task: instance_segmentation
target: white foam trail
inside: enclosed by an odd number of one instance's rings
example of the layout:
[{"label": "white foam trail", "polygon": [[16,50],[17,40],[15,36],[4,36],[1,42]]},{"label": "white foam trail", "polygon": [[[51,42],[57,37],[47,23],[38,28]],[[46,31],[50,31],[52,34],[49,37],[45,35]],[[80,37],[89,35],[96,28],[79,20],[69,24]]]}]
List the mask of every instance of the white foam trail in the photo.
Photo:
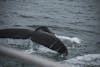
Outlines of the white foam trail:
[{"label": "white foam trail", "polygon": [[80,39],[76,37],[71,37],[63,36],[55,34],[56,37],[62,40],[68,40],[72,42],[74,42],[80,44],[81,43],[81,39]]}]

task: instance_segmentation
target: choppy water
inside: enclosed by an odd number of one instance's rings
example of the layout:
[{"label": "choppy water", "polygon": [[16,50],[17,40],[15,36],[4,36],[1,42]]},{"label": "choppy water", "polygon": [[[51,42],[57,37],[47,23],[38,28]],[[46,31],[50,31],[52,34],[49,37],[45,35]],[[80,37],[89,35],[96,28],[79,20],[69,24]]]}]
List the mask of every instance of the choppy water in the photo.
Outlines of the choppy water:
[{"label": "choppy water", "polygon": [[[65,40],[63,40],[64,44],[68,47],[69,53],[69,54],[67,57],[67,59],[69,59],[77,56],[89,54],[95,54],[100,53],[100,33],[99,29],[100,23],[99,24],[100,18],[99,5],[100,1],[98,0],[0,0],[0,25],[26,25],[35,27],[38,26],[42,25],[44,26],[48,26],[50,30],[51,30],[58,35],[62,36],[62,38],[70,37],[74,38],[73,37],[80,39],[78,40],[81,40],[80,44],[76,44],[72,43],[70,44]],[[58,57],[58,55],[54,53],[44,52],[45,50],[43,50],[46,48],[43,47],[41,47],[38,51],[34,50],[37,52],[34,52],[41,55],[45,55],[52,58],[53,59],[59,61],[59,59],[61,60],[65,60],[60,58],[62,57]],[[29,45],[29,44],[33,44],[30,41],[26,40],[18,40],[18,42],[12,40],[8,40],[8,42],[13,43],[10,41],[13,41],[15,45],[18,44],[23,44],[25,43]],[[23,50],[22,46],[18,46],[22,48]],[[35,46],[31,46],[32,48]],[[29,52],[32,51],[31,49]],[[28,47],[30,48],[31,47],[27,46]],[[24,46],[25,47],[26,49],[26,46]],[[40,47],[35,47],[38,48]],[[74,48],[73,46],[74,44]],[[47,50],[49,49],[45,49]],[[42,50],[42,54],[41,52]]]}]

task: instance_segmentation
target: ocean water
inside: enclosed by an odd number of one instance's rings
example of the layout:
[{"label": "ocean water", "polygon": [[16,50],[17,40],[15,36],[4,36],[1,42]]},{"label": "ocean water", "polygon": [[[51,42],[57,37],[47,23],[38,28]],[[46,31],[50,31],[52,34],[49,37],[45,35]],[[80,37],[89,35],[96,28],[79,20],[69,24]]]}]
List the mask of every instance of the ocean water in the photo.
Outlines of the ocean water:
[{"label": "ocean water", "polygon": [[[34,43],[28,39],[25,40],[1,39],[1,42],[5,42],[11,46],[13,45],[13,46],[23,50],[25,50],[25,52],[33,54],[38,54],[42,56],[48,57],[59,62],[64,61],[62,60],[70,59],[75,57],[84,55],[89,54],[100,54],[100,33],[99,29],[100,25],[99,20],[100,22],[100,12],[99,5],[100,1],[98,0],[0,0],[0,26],[6,25],[10,26],[11,25],[16,25],[29,26],[33,27],[46,26],[57,35],[57,37],[61,39],[68,49],[69,55],[65,58],[60,57],[57,53],[44,47],[39,45],[39,44]],[[21,65],[17,64],[14,62],[13,63],[20,66],[17,67],[30,67],[26,65]],[[6,63],[8,66],[13,67],[13,65],[10,65],[12,62],[10,63]],[[7,67],[6,65],[5,67]]]}]

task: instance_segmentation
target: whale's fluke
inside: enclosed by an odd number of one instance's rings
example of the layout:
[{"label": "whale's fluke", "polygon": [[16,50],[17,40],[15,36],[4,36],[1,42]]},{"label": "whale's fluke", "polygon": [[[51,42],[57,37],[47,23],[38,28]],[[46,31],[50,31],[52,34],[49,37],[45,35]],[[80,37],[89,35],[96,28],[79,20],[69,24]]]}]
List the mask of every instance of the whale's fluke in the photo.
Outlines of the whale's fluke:
[{"label": "whale's fluke", "polygon": [[68,52],[68,51],[64,44],[55,36],[50,33],[52,32],[40,31],[33,30],[29,28],[15,28],[13,27],[9,28],[11,27],[8,28],[0,29],[0,38],[7,38],[20,39],[25,39],[29,38],[34,42],[38,43],[45,46],[46,47],[47,47],[60,53],[61,54],[66,54],[67,56]]}]

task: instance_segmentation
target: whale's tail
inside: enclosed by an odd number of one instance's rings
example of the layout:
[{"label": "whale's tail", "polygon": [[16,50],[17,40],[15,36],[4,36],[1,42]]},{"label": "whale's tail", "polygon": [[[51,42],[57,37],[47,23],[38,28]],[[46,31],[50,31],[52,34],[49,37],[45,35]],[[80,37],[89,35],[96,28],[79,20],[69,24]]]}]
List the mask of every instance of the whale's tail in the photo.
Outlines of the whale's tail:
[{"label": "whale's tail", "polygon": [[27,29],[25,28],[26,29],[22,28],[11,27],[10,29],[10,27],[8,28],[0,29],[0,38],[6,38],[21,39],[25,39],[29,38],[34,42],[38,43],[44,46],[49,48],[50,49],[54,50],[61,54],[66,54],[67,56],[68,52],[68,51],[66,47],[61,41],[60,39],[59,39],[54,35],[53,34],[47,27],[42,27],[44,26],[37,28],[35,31],[28,28]]}]

